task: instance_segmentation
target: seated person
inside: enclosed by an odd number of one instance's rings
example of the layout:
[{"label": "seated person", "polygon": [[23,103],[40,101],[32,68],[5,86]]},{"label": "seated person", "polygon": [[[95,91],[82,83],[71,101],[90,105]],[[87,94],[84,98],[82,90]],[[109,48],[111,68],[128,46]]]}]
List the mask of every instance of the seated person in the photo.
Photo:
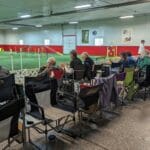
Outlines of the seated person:
[{"label": "seated person", "polygon": [[[51,103],[52,105],[56,105],[57,104],[56,99],[56,94],[58,86],[57,83],[57,79],[55,79],[55,75],[53,71],[54,67],[55,69],[56,61],[54,57],[50,57],[47,62],[47,65],[40,68],[39,72],[38,77],[45,77],[49,76],[51,80],[50,79],[51,83],[51,87],[52,85],[51,92]],[[30,83],[27,85],[26,86],[25,91],[27,96],[30,100],[32,102],[36,104],[37,102],[36,97],[33,90],[33,86],[30,84],[34,84],[35,83]],[[34,111],[38,112],[39,111],[38,108],[35,107],[31,105],[31,112],[36,112]]]},{"label": "seated person", "polygon": [[146,70],[149,72],[147,69],[148,66],[150,66],[150,57],[147,53],[147,56],[141,57],[138,58],[137,67],[136,65],[135,74],[135,78],[136,82],[138,82],[141,86],[143,82],[146,78],[147,81],[145,82],[149,83],[149,76],[147,79],[147,75],[150,76],[146,72]]},{"label": "seated person", "polygon": [[10,73],[8,72],[10,71],[6,69],[1,66],[0,67],[0,78],[3,77],[5,77],[9,75]]},{"label": "seated person", "polygon": [[136,71],[138,70],[142,70],[140,69],[145,70],[148,65],[150,65],[150,56],[148,55],[146,56],[145,56],[142,58],[140,58],[138,59]]},{"label": "seated person", "polygon": [[132,67],[136,67],[136,61],[133,57],[131,53],[132,52],[127,52],[127,58],[129,62],[129,65]]},{"label": "seated person", "polygon": [[55,66],[56,65],[56,61],[54,57],[50,57],[49,59],[48,57],[47,64],[46,66],[42,66],[39,71],[38,76],[42,76],[49,75],[51,77],[55,76],[54,75],[52,72],[52,70]]},{"label": "seated person", "polygon": [[128,60],[127,55],[124,51],[124,53],[121,53],[120,56],[121,59],[120,60],[118,63],[114,62],[116,63],[112,62],[112,66],[111,64],[112,68],[119,67],[120,68],[120,72],[124,72],[124,68],[125,68],[129,67],[129,63]]},{"label": "seated person", "polygon": [[88,78],[86,79],[90,80],[92,79],[92,75],[94,68],[94,62],[89,56],[87,52],[83,52],[81,55],[82,58],[84,62],[84,67],[85,69],[84,74],[84,78]]}]

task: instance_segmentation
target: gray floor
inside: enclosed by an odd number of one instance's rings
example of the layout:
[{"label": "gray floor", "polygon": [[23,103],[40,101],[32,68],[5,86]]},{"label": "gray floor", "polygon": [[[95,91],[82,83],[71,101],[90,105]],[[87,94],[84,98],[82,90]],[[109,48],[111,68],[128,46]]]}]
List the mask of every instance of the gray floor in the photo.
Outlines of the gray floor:
[{"label": "gray floor", "polygon": [[[74,140],[62,135],[57,135],[57,140],[54,142],[50,142],[46,145],[48,145],[48,150],[150,150],[150,102],[149,100],[145,101],[145,102],[141,101],[122,108],[121,113],[121,115],[117,117],[108,123],[103,126],[94,126],[92,127],[96,129],[95,130],[91,130],[87,135],[82,138],[78,138]],[[42,146],[42,149],[45,150],[44,137],[39,137],[38,135],[38,139],[36,138],[33,140],[35,141]],[[18,149],[22,150],[21,145],[16,144],[10,149],[13,150]],[[30,145],[28,145],[26,149],[29,150],[35,149]],[[37,138],[37,135],[33,136]]]}]

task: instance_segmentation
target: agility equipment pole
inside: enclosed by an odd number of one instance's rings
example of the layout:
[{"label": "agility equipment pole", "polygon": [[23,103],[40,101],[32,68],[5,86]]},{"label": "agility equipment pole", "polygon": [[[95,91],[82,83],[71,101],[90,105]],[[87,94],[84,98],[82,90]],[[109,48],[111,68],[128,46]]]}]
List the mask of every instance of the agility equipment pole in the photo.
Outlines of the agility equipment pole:
[{"label": "agility equipment pole", "polygon": [[47,46],[44,47],[50,50],[50,51],[60,56],[63,56],[63,54],[59,52],[54,49]]}]

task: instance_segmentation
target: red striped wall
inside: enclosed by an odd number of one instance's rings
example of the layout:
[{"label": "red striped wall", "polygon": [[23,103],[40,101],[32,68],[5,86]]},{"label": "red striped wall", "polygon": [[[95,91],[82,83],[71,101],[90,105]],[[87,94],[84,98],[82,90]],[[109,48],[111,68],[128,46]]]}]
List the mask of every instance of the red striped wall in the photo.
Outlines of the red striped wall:
[{"label": "red striped wall", "polygon": [[[79,54],[80,52],[80,54],[85,51],[86,51],[91,55],[100,55],[104,56],[102,55],[106,56],[107,52],[107,48],[109,47],[105,46],[77,46],[77,50]],[[117,54],[119,55],[121,52],[130,51],[133,55],[137,55],[138,53],[138,48],[140,47],[136,46],[117,46]]]},{"label": "red striped wall", "polygon": [[37,51],[48,53],[53,53],[58,52],[63,53],[63,46],[51,45],[52,46],[38,45],[0,45],[0,48],[4,49],[4,51],[9,51],[11,50],[15,52],[19,52],[21,50],[24,52],[39,52]]},{"label": "red striped wall", "polygon": [[[9,51],[11,49],[13,51],[19,52],[21,48],[23,50],[21,51],[28,52],[36,52],[41,51],[39,52],[53,53],[58,52],[63,53],[63,46],[51,45],[52,46],[36,45],[0,45],[0,48],[4,49],[5,51]],[[80,55],[81,53],[86,51],[87,52],[91,55],[99,55],[103,56],[104,54],[104,57],[107,53],[107,46],[77,46],[76,50]],[[128,51],[132,52],[133,55],[137,55],[139,46],[117,46],[117,54],[119,55],[121,52]],[[145,47],[150,50],[150,46]]]}]

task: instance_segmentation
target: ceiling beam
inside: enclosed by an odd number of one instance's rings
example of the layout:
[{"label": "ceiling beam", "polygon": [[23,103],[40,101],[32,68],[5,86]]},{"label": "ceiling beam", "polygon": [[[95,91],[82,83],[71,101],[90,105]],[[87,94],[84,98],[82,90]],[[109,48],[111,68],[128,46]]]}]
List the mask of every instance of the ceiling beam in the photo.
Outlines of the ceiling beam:
[{"label": "ceiling beam", "polygon": [[[14,22],[28,20],[41,18],[55,16],[67,15],[72,14],[85,12],[96,11],[94,10],[108,9],[120,7],[135,5],[145,3],[149,3],[150,1],[150,0],[134,0],[136,1],[123,2],[125,3],[112,4],[104,6],[100,6],[88,8],[87,9],[77,10],[67,11],[63,12],[55,13],[52,11],[51,10],[50,15],[44,16],[45,15],[40,15],[29,17],[31,18],[27,18],[21,19],[23,18],[12,19],[8,20],[0,21],[0,24],[8,24]],[[22,26],[20,25],[25,26],[24,24],[19,24],[20,26]],[[15,25],[18,25],[14,23],[12,23]],[[27,25],[30,26],[34,26],[32,25]]]}]

